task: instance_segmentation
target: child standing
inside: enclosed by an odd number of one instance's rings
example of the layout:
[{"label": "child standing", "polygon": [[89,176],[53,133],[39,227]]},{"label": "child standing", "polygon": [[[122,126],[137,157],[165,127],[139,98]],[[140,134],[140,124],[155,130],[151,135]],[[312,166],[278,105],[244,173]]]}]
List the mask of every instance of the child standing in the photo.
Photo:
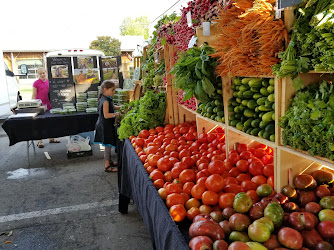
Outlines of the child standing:
[{"label": "child standing", "polygon": [[[39,68],[38,71],[39,79],[34,82],[33,86],[33,90],[32,99],[40,99],[42,102],[42,104],[47,106],[47,110],[51,110],[51,106],[48,94],[49,94],[49,81],[47,78],[47,74],[45,69],[43,68]],[[37,144],[38,148],[42,148],[44,147],[43,142],[42,140],[39,140]],[[50,137],[49,142],[52,143],[59,143],[60,141]]]},{"label": "child standing", "polygon": [[100,93],[99,98],[99,117],[95,129],[96,130],[95,134],[95,138],[94,142],[97,142],[105,146],[104,156],[105,164],[105,172],[117,172],[117,163],[111,162],[111,149],[116,146],[116,141],[117,137],[116,132],[114,125],[115,121],[115,117],[119,114],[114,110],[121,108],[118,106],[114,106],[112,96],[114,95],[116,86],[115,82],[109,80],[105,80],[101,85]]}]

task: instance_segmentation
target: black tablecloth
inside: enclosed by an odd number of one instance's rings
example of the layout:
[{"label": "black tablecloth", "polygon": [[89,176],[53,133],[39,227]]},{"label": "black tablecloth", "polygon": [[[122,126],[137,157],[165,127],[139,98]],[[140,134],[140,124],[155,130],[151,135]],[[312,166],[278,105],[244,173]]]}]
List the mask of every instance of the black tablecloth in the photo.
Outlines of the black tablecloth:
[{"label": "black tablecloth", "polygon": [[[157,249],[167,249],[176,250],[189,249],[188,244],[189,239],[185,239],[185,235],[181,233],[183,227],[187,228],[190,226],[183,223],[176,224],[171,217],[165,204],[160,197],[136,153],[129,140],[127,138],[123,144],[122,165],[119,170],[119,189],[120,195],[128,197],[134,200],[138,210],[141,215],[146,226],[152,238],[154,244]],[[187,229],[185,230],[185,234],[189,237]]]},{"label": "black tablecloth", "polygon": [[64,136],[73,135],[84,132],[90,131],[94,131],[96,122],[98,118],[98,113],[79,113],[63,115],[59,114],[52,114],[48,111],[42,115],[39,115],[33,118],[21,118],[9,119],[5,120],[2,126],[9,138],[10,146],[22,141],[37,140],[41,139],[62,137]]}]

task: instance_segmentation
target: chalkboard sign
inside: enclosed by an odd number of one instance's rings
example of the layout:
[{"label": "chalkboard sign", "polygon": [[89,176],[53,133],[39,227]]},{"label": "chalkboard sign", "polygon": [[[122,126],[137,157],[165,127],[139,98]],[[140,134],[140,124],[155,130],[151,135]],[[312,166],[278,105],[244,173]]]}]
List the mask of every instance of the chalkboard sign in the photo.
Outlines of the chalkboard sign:
[{"label": "chalkboard sign", "polygon": [[277,1],[278,3],[278,9],[282,9],[288,7],[302,3],[302,0],[279,0]]},{"label": "chalkboard sign", "polygon": [[48,70],[49,88],[51,107],[54,108],[63,108],[63,103],[75,103],[75,89],[73,79],[72,66],[70,57],[48,57],[47,60]]}]

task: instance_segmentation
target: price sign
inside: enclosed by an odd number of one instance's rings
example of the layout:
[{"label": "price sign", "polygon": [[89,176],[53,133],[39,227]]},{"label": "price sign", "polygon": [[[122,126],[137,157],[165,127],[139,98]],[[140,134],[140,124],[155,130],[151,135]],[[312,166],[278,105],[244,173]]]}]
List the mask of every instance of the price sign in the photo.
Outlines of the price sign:
[{"label": "price sign", "polygon": [[210,22],[202,22],[203,32],[203,36],[210,36]]},{"label": "price sign", "polygon": [[188,27],[192,27],[193,26],[192,21],[191,15],[191,11],[190,11],[186,14]]}]

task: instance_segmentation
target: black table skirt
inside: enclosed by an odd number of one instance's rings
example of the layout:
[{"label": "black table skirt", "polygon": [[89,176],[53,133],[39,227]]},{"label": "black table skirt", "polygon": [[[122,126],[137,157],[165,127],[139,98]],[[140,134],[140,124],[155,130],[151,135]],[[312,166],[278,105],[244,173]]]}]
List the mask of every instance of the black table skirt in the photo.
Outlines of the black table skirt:
[{"label": "black table skirt", "polygon": [[98,118],[98,113],[79,113],[63,115],[59,114],[50,114],[48,110],[47,112],[42,115],[39,115],[33,118],[22,118],[8,119],[4,122],[2,126],[9,138],[10,146],[22,141],[37,140],[41,139],[62,137],[64,136],[73,135],[84,132],[90,131],[94,131],[96,122]]},{"label": "black table skirt", "polygon": [[168,209],[158,193],[137,155],[129,140],[127,138],[122,145],[118,147],[118,150],[123,149],[121,157],[123,161],[119,165],[119,183],[120,203],[119,205],[124,207],[125,198],[130,198],[134,200],[138,210],[142,217],[145,225],[151,235],[154,247],[158,249],[167,249],[176,250],[189,249],[188,245],[189,239],[188,230],[190,223],[188,222],[175,223],[169,213]]}]

